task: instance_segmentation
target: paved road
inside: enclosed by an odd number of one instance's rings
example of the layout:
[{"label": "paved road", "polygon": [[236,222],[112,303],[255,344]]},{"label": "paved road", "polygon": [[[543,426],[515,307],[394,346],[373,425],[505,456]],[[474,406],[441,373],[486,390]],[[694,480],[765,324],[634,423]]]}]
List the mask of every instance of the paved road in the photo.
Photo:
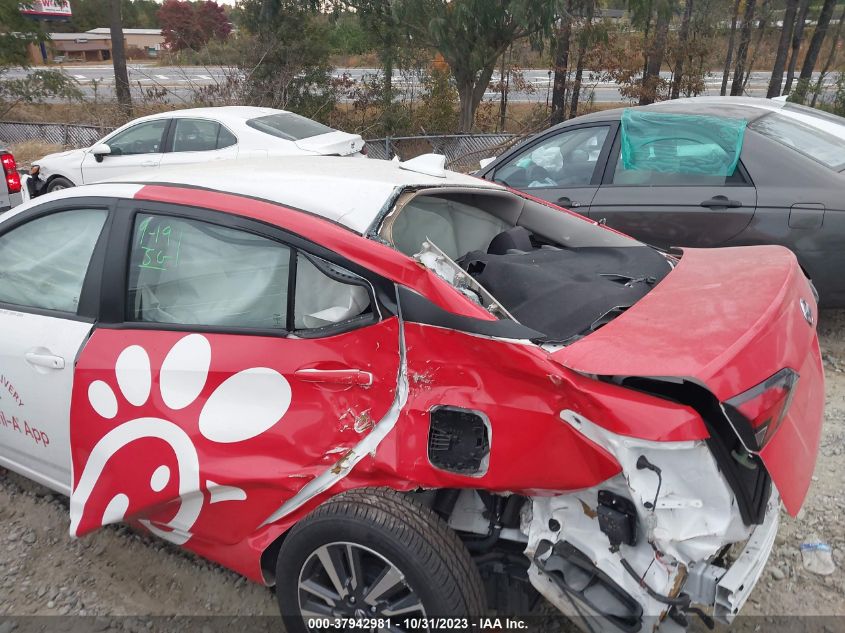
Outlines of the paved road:
[{"label": "paved road", "polygon": [[[135,92],[152,87],[166,88],[171,102],[190,101],[193,89],[222,82],[233,70],[222,67],[187,66],[183,67],[163,67],[150,64],[132,64],[128,66],[130,81]],[[111,65],[66,65],[62,67],[70,76],[77,80],[86,96],[91,97],[96,93],[103,97],[112,97],[114,89],[114,79]],[[524,103],[528,102],[543,103],[550,97],[551,75],[546,69],[530,69],[524,71],[525,80],[534,88],[530,90],[509,93],[510,102]],[[585,81],[587,89],[593,88],[597,103],[616,103],[625,101],[614,83],[596,83]],[[769,72],[752,72],[747,91],[750,96],[765,96],[769,78]],[[375,74],[379,70],[372,68],[338,68],[333,75],[338,78],[346,75],[357,83],[366,74]],[[394,83],[408,95],[419,93],[422,88],[418,81],[409,81],[395,71]],[[718,94],[721,83],[721,73],[714,73],[706,82],[706,94]],[[13,69],[6,75],[10,78],[25,77],[28,71],[21,69]],[[498,99],[498,94],[490,92],[484,95],[486,99]],[[671,75],[666,71],[663,76],[668,79]],[[498,73],[492,80],[498,81]]]}]

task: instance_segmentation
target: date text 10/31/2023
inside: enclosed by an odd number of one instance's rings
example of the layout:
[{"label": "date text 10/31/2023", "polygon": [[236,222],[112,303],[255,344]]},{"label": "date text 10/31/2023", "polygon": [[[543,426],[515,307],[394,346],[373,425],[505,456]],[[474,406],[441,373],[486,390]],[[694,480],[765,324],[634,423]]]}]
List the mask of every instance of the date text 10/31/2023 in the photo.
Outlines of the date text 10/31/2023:
[{"label": "date text 10/31/2023", "polygon": [[514,618],[482,617],[473,619],[469,618],[438,618],[412,617],[399,619],[383,617],[361,618],[308,618],[307,623],[308,628],[314,630],[324,629],[329,630],[390,630],[396,625],[407,631],[453,630],[460,631],[520,630],[528,630],[528,624],[525,620]]}]

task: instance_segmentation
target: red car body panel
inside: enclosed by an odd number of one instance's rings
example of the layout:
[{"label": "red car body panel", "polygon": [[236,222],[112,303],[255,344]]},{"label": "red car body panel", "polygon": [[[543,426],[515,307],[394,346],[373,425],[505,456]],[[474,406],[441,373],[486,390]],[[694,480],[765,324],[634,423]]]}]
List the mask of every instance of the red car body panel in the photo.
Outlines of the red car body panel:
[{"label": "red car body panel", "polygon": [[[533,345],[490,339],[436,327],[405,323],[405,334],[410,391],[404,414],[384,446],[386,458],[390,443],[394,445],[397,475],[427,487],[481,487],[488,490],[548,494],[591,487],[619,473],[621,469],[613,457],[562,422],[558,415],[572,399],[573,385],[564,377],[556,387],[550,375],[562,374],[541,350]],[[485,474],[478,476],[461,476],[437,469],[428,461],[427,446],[430,409],[442,404],[480,411],[489,418],[491,443],[489,465]]]},{"label": "red car body panel", "polygon": [[[187,498],[195,498],[199,510],[194,521],[184,527],[190,535],[182,545],[261,582],[260,555],[274,540],[321,501],[344,490],[368,486],[385,486],[403,490],[425,487],[471,488],[548,495],[597,485],[621,472],[618,463],[605,451],[560,421],[558,413],[571,399],[573,385],[565,383],[565,373],[534,346],[473,336],[455,331],[409,323],[405,327],[410,394],[396,426],[374,452],[334,486],[272,525],[261,525],[268,516],[351,449],[379,421],[394,398],[398,364],[398,320],[392,319],[330,338],[316,340],[203,334],[211,350],[208,376],[195,400],[178,410],[164,402],[162,383],[167,355],[184,339],[199,334],[129,329],[97,329],[77,363],[71,415],[71,437],[75,496],[91,462],[105,463],[79,513],[75,534],[86,534],[114,518],[107,508],[119,494],[128,499],[121,518],[139,526],[168,532]],[[272,369],[289,381],[291,407],[265,431],[238,442],[215,442],[202,434],[203,411],[221,384],[254,365]],[[436,469],[427,458],[429,409],[444,404],[483,411],[489,418],[493,439],[488,471],[482,476],[464,476]],[[137,422],[145,425],[161,420],[180,427],[195,448],[199,473],[194,490],[184,488],[181,449],[160,436],[131,439],[109,454],[103,454],[103,437]],[[136,406],[122,392],[118,357],[129,347],[142,347],[149,356],[152,380],[149,399]],[[334,359],[319,366],[324,369],[348,368],[354,364],[374,375],[373,385],[322,385],[297,378],[296,369],[315,367],[307,359],[314,356]],[[106,419],[91,405],[91,383],[105,382],[117,396],[119,414]],[[235,498],[214,500],[215,484],[243,492]],[[170,477],[163,486],[154,484],[156,470],[164,467],[181,477]],[[234,416],[229,422],[234,426],[246,422]],[[456,354],[467,362],[453,363]]]},{"label": "red car body panel", "polygon": [[[299,339],[125,329],[97,329],[78,359],[71,405],[71,435],[74,500],[86,502],[78,509],[79,519],[74,532],[81,535],[101,526],[107,506],[119,494],[126,495],[125,518],[145,519],[166,532],[180,505],[179,498],[189,495],[199,498],[200,511],[185,529],[198,538],[233,545],[250,536],[263,521],[318,474],[326,470],[361,439],[386,412],[394,397],[399,361],[399,329],[396,317],[328,339]],[[247,432],[245,427],[255,422],[250,405],[265,408],[261,403],[242,402],[244,412],[223,422],[237,430],[237,436],[221,437],[220,431],[202,427],[214,392],[239,372],[253,398],[262,399],[265,386],[289,388],[288,406],[261,428]],[[205,377],[202,370],[179,369],[183,374],[192,374],[201,389],[189,404],[175,409],[172,397],[167,399],[165,358],[190,336],[207,340],[211,360]],[[136,405],[124,394],[118,360],[122,352],[133,345],[147,352],[152,379],[148,398]],[[323,369],[354,367],[373,373],[373,384],[367,388],[303,381],[295,376],[296,369],[314,366],[313,358],[320,358]],[[99,381],[109,386],[117,399],[117,414],[109,420],[91,405],[90,384]],[[195,455],[171,436],[132,438],[130,424],[138,422],[151,429],[158,419],[176,427],[171,433],[193,445]],[[103,465],[87,500],[78,496],[80,482],[97,462]],[[198,475],[186,490],[182,463],[198,464]],[[267,383],[264,377],[242,373],[252,368],[270,369],[276,383]],[[215,484],[237,488],[218,499],[210,494]],[[164,465],[172,476],[153,486],[153,474]],[[100,443],[112,431],[119,437],[110,447]]]},{"label": "red car body panel", "polygon": [[[623,315],[586,338],[551,354],[536,346],[391,318],[341,334],[313,339],[184,332],[134,328],[96,329],[77,359],[71,409],[71,437],[74,493],[71,498],[72,532],[81,535],[114,520],[127,520],[263,583],[261,556],[278,537],[325,499],[348,489],[379,485],[405,491],[420,488],[470,488],[535,495],[553,495],[595,486],[622,472],[614,457],[559,418],[561,410],[573,410],[617,434],[658,442],[705,440],[709,434],[698,413],[689,407],[596,380],[588,375],[673,376],[699,380],[723,401],[763,381],[780,367],[790,367],[801,374],[790,413],[762,455],[790,513],[800,507],[815,461],[823,402],[820,358],[814,329],[806,324],[797,303],[803,297],[815,308],[811,292],[793,257],[782,248],[689,251],[662,283]],[[229,212],[287,229],[420,294],[450,313],[493,321],[493,317],[432,272],[397,251],[315,215],[242,196],[185,187],[147,185],[135,197]],[[480,411],[489,423],[491,442],[487,470],[472,477],[435,468],[428,459],[429,414],[432,408],[445,405]],[[383,440],[344,476],[276,521],[266,520],[314,479],[331,470],[385,417],[398,398],[403,344],[408,391],[397,420]],[[218,407],[214,417],[206,414],[223,386],[259,380],[242,404],[277,412],[255,428],[253,417]],[[208,365],[191,398],[182,398],[189,387],[170,388],[174,374],[203,373],[172,360],[185,340],[208,348]],[[125,388],[126,376],[143,374],[143,355],[147,357],[150,387],[146,396]],[[346,383],[315,383],[297,370],[346,371]],[[93,386],[114,395],[114,413],[93,395]],[[372,385],[357,380],[358,371],[373,374]],[[140,428],[159,430],[134,437]],[[261,404],[268,396],[278,409]],[[287,390],[286,404],[277,395]]]},{"label": "red car body panel", "polygon": [[789,412],[774,440],[760,452],[789,512],[795,514],[801,506],[811,480],[820,436],[824,398],[816,330],[804,317],[801,300],[816,314],[817,309],[811,288],[791,251],[777,245],[707,250],[687,249],[677,266],[654,290],[605,327],[553,355],[560,364],[585,374],[622,376],[686,378],[705,385],[722,403],[759,384],[784,367],[792,369],[801,375]]}]

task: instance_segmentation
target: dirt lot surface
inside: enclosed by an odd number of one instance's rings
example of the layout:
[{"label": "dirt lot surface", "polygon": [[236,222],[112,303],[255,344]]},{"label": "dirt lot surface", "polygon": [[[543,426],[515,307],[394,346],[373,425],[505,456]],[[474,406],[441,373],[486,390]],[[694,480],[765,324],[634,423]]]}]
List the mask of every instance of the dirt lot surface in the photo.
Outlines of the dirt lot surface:
[{"label": "dirt lot surface", "polygon": [[[123,526],[111,526],[78,541],[68,537],[67,503],[63,498],[14,474],[3,472],[0,476],[0,615],[96,615],[94,630],[146,631],[155,628],[153,616],[196,615],[275,615],[275,599],[271,591],[163,542],[136,534]],[[744,612],[755,615],[845,615],[845,427],[845,311],[822,313],[819,326],[827,380],[827,401],[825,425],[812,489],[802,512],[796,520],[784,515],[775,550]],[[837,569],[829,576],[818,576],[804,569],[800,548],[802,542],[820,540],[830,544]],[[22,632],[28,626],[0,618],[0,633]]]}]

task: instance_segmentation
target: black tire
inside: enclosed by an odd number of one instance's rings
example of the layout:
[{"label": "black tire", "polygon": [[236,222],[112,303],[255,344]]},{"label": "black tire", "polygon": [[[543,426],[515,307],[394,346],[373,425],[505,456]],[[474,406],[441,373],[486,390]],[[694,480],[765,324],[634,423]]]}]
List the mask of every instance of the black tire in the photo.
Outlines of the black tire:
[{"label": "black tire", "polygon": [[[318,629],[308,627],[306,618],[312,618],[315,608],[321,617],[391,618],[391,630],[404,631],[403,617],[440,617],[464,620],[470,628],[479,617],[486,614],[485,596],[480,576],[466,548],[451,528],[434,512],[396,491],[378,488],[367,488],[347,492],[330,499],[291,529],[280,549],[276,566],[277,597],[287,633],[304,633]],[[358,552],[358,566],[362,573],[347,573],[347,598],[335,601],[341,608],[333,609],[328,601],[314,598],[312,594],[300,588],[300,581],[320,581],[320,588],[332,585],[325,566],[319,558],[320,554],[341,557],[332,559],[339,571],[348,572],[352,569],[352,551]],[[386,568],[379,576],[378,565],[384,562],[392,566],[392,579],[400,572],[401,580],[392,593],[386,592],[382,601],[374,598],[380,579],[388,574]],[[389,614],[401,602],[404,606],[420,604],[423,610],[394,615]],[[352,578],[363,575],[365,582],[353,584]],[[341,595],[333,591],[332,603]],[[414,630],[426,630],[418,626]]]},{"label": "black tire", "polygon": [[63,177],[58,176],[51,180],[47,187],[47,192],[49,193],[58,190],[74,187],[74,184],[69,180]]}]

